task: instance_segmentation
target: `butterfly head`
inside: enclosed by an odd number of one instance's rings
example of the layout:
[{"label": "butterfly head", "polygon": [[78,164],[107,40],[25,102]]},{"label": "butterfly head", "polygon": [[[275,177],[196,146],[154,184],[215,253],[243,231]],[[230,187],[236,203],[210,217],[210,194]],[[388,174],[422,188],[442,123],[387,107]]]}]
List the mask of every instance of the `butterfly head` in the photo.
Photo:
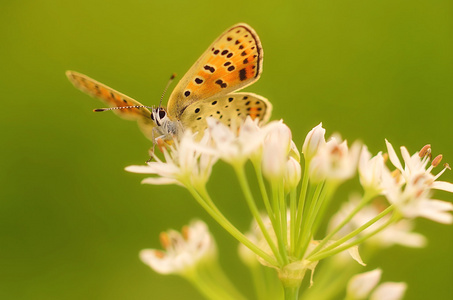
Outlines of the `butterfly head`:
[{"label": "butterfly head", "polygon": [[160,106],[156,108],[153,108],[151,114],[151,118],[157,126],[161,126],[169,121],[169,118],[166,111],[163,107]]}]

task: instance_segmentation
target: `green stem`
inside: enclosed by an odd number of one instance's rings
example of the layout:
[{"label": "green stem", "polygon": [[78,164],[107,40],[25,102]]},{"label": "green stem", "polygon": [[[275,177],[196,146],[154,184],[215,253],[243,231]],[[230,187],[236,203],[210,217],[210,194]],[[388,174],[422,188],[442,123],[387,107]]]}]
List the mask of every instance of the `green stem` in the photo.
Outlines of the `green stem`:
[{"label": "green stem", "polygon": [[263,273],[261,269],[261,265],[257,263],[258,264],[252,265],[254,266],[249,266],[251,272],[254,285],[257,298],[260,299],[267,299],[267,288],[265,278]]},{"label": "green stem", "polygon": [[302,181],[302,185],[299,198],[297,212],[296,221],[295,244],[299,243],[298,242],[298,237],[301,235],[300,232],[302,229],[303,231],[302,224],[304,212],[304,209],[306,201],[306,197],[308,186],[309,181],[308,174],[308,166],[310,165],[305,162],[303,177]]},{"label": "green stem", "polygon": [[264,205],[266,209],[267,213],[272,225],[274,232],[276,232],[278,228],[276,222],[276,221],[273,210],[272,210],[270,202],[267,191],[265,186],[261,168],[261,162],[256,160],[252,160],[259,187],[263,200]]},{"label": "green stem", "polygon": [[285,300],[297,300],[299,297],[299,290],[300,286],[296,287],[284,287],[284,290]]},{"label": "green stem", "polygon": [[206,282],[210,282],[213,286],[217,285],[219,289],[222,289],[228,293],[233,299],[244,300],[246,299],[236,288],[231,282],[222,269],[217,260],[213,260],[208,266],[205,278]]},{"label": "green stem", "polygon": [[395,214],[383,225],[369,233],[357,239],[352,242],[339,247],[347,241],[369,227],[384,216],[392,211],[395,207],[390,206],[374,218],[369,221],[349,234],[322,250],[317,253],[311,253],[307,258],[308,260],[313,261],[317,261],[336,254],[352,247],[361,243],[367,239],[371,237],[380,232],[396,221],[399,217]]},{"label": "green stem", "polygon": [[315,216],[315,212],[317,205],[316,205],[319,201],[321,193],[323,189],[324,183],[319,183],[316,188],[315,192],[310,202],[310,206],[305,216],[303,224],[303,230],[301,231],[302,235],[297,246],[296,251],[296,257],[302,258],[307,248],[311,238],[313,236],[313,232],[311,226],[313,224]]},{"label": "green stem", "polygon": [[280,212],[281,208],[280,207],[280,194],[278,188],[278,184],[274,182],[271,182],[271,186],[273,197],[272,201],[273,203],[275,213],[277,230],[276,228],[275,233],[279,249],[284,263],[283,265],[285,265],[289,263],[288,257],[287,254],[287,250],[284,242],[282,230],[283,230],[283,225],[282,215]]},{"label": "green stem", "polygon": [[294,255],[295,251],[296,235],[299,233],[296,229],[296,224],[297,204],[297,200],[296,189],[292,189],[290,192],[290,255]]},{"label": "green stem", "polygon": [[326,243],[330,241],[335,234],[339,231],[357,214],[373,197],[374,196],[370,194],[366,192],[361,201],[347,217],[332,231],[324,238],[323,239],[313,251],[314,254],[324,247]]},{"label": "green stem", "polygon": [[279,264],[280,267],[284,261],[285,262],[270,235],[264,223],[257,207],[247,180],[243,166],[234,166],[235,171],[242,190],[245,196],[246,201],[252,214],[261,230],[263,235],[271,249]]},{"label": "green stem", "polygon": [[336,183],[328,182],[326,182],[324,186],[323,192],[321,196],[321,200],[319,206],[316,211],[315,216],[314,223],[312,227],[312,233],[315,237],[320,226],[322,221],[324,220],[324,216],[331,201],[332,197],[336,190],[338,186]]},{"label": "green stem", "polygon": [[275,266],[279,266],[279,263],[272,257],[266,253],[260,248],[253,243],[233,225],[220,213],[218,209],[211,208],[203,198],[194,188],[188,183],[184,185],[196,200],[211,216],[215,220],[228,232],[235,238],[242,243],[257,255],[270,264]]},{"label": "green stem", "polygon": [[214,283],[214,285],[210,282],[206,281],[205,276],[202,276],[197,270],[193,270],[183,275],[184,279],[185,278],[194,286],[198,289],[200,293],[204,295],[207,299],[216,300],[223,300],[221,299],[231,300],[238,299],[232,296],[225,290],[221,288]]},{"label": "green stem", "polygon": [[271,216],[273,220],[274,219],[272,215],[272,209],[270,203],[269,198],[264,181],[260,162],[258,161],[255,162],[254,159],[252,162],[254,167],[255,173],[258,183],[259,187],[263,200],[264,204],[269,215],[270,218]]},{"label": "green stem", "polygon": [[283,183],[282,181],[278,186],[279,192],[279,196],[280,210],[282,223],[281,221],[281,229],[282,233],[283,243],[285,247],[284,250],[286,254],[287,252],[288,238],[288,234],[287,213],[287,207],[285,193]]}]

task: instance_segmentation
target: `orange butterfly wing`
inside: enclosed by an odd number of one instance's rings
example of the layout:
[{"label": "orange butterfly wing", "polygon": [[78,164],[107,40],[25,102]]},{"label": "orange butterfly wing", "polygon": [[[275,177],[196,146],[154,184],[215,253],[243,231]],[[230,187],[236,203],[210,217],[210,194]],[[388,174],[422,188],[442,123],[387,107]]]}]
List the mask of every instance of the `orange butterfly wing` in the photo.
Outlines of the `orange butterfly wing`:
[{"label": "orange butterfly wing", "polygon": [[183,112],[189,105],[197,101],[209,98],[213,96],[222,96],[243,88],[257,81],[262,71],[263,52],[259,38],[255,31],[249,25],[241,23],[233,26],[220,35],[218,39],[214,41],[180,81],[170,96],[167,107],[168,113],[171,118],[180,119]]},{"label": "orange butterfly wing", "polygon": [[[71,71],[67,71],[66,74],[68,78],[75,87],[84,92],[102,101],[110,107],[141,106],[141,103],[87,76],[77,72]],[[151,113],[145,106],[140,108],[133,108],[113,110],[116,114],[125,119],[130,120],[134,120],[138,122],[140,128],[148,138],[152,139],[152,132],[155,125],[151,118]]]}]

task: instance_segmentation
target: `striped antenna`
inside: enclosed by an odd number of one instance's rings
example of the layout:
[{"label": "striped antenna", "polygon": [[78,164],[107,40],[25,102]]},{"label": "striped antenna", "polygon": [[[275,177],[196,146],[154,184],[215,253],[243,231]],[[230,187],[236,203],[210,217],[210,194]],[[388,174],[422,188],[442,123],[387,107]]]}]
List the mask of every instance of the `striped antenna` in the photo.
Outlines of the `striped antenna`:
[{"label": "striped antenna", "polygon": [[152,109],[154,107],[142,105],[136,105],[134,106],[129,106],[117,107],[103,108],[99,108],[92,110],[95,112],[100,112],[112,110],[124,109],[141,108],[150,108]]}]

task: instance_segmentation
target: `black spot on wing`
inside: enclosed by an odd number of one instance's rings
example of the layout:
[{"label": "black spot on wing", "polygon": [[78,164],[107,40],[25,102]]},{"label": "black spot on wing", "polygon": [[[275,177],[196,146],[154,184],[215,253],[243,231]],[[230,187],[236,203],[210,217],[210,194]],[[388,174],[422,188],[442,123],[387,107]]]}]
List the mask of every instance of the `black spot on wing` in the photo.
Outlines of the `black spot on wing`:
[{"label": "black spot on wing", "polygon": [[227,84],[220,79],[218,79],[218,80],[214,82],[217,84],[222,88],[226,88],[227,86]]},{"label": "black spot on wing", "polygon": [[211,72],[209,73],[213,73],[215,72],[215,68],[211,66],[207,65],[206,65],[202,68],[204,68],[204,70]]},{"label": "black spot on wing", "polygon": [[243,81],[247,79],[246,70],[244,67],[243,69],[239,70],[239,77],[240,81]]}]

